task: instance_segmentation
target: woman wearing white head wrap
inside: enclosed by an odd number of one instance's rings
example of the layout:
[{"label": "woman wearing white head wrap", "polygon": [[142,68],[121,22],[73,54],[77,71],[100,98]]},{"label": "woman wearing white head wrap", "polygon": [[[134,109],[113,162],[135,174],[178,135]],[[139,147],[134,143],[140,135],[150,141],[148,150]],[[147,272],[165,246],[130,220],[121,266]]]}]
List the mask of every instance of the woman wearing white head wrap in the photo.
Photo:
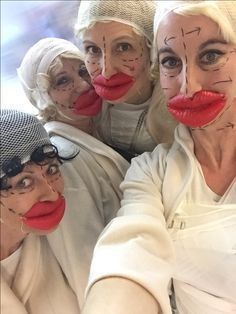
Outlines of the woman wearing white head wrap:
[{"label": "woman wearing white head wrap", "polygon": [[94,90],[91,86],[89,77],[83,61],[84,56],[75,45],[70,42],[63,39],[55,38],[46,38],[40,40],[29,49],[24,57],[20,66],[17,70],[18,76],[25,92],[30,102],[38,109],[41,116],[45,121],[55,120],[67,123],[79,128],[88,133],[92,133],[92,116],[97,114],[101,108],[101,100]]},{"label": "woman wearing white head wrap", "polygon": [[[163,97],[161,93],[154,92],[157,75],[153,78],[150,73],[150,49],[153,38],[153,20],[155,12],[155,1],[109,1],[105,0],[87,1],[82,0],[79,7],[77,24],[75,28],[76,36],[81,40],[85,55],[85,63],[96,91],[104,100],[102,111],[97,120],[96,126],[97,136],[110,145],[129,152],[134,155],[147,151],[151,151],[159,142],[171,141],[175,124],[163,104]],[[149,106],[153,101],[159,106],[158,121],[158,133],[154,141],[146,126],[146,117]]]},{"label": "woman wearing white head wrap", "polygon": [[[173,145],[160,145],[151,153],[146,153],[134,159],[121,186],[124,196],[121,209],[100,237],[94,251],[89,283],[87,301],[83,314],[97,313],[116,314],[142,313],[215,314],[236,314],[236,128],[236,1],[160,1],[155,20],[155,51],[160,63],[160,81],[170,112],[179,123],[175,131],[175,140]],[[109,302],[104,302],[105,295]],[[151,113],[155,116],[156,110]]]}]

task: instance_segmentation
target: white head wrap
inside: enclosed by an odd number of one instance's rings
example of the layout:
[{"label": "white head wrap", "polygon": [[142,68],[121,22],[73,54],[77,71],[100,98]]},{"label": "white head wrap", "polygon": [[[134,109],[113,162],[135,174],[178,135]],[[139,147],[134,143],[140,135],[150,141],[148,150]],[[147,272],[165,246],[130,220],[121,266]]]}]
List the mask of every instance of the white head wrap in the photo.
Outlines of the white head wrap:
[{"label": "white head wrap", "polygon": [[81,0],[78,12],[77,24],[75,26],[75,34],[78,38],[81,32],[92,24],[101,21],[114,21],[129,25],[136,29],[147,38],[148,38],[151,43],[153,39],[153,23],[155,11],[156,6],[154,1],[150,0],[135,0],[131,1],[115,0]]},{"label": "white head wrap", "polygon": [[[152,60],[154,61],[157,53],[156,40],[156,36],[160,22],[165,16],[171,12],[174,12],[178,14],[192,15],[203,14],[209,17],[219,25],[223,34],[228,36],[231,41],[236,42],[236,1],[216,1],[200,0],[202,1],[194,0],[187,1],[181,0],[183,1],[157,1],[157,8],[154,20],[154,36],[153,55]],[[224,34],[224,28],[229,33]]]},{"label": "white head wrap", "polygon": [[83,55],[75,45],[68,41],[63,39],[55,38],[46,38],[39,41],[29,49],[24,57],[20,66],[17,70],[17,73],[26,95],[32,104],[36,107],[41,110],[46,108],[49,104],[53,104],[52,100],[48,94],[49,85],[47,77],[49,68],[51,64],[57,56],[61,55],[62,53],[69,52],[74,55],[77,59],[83,60]]}]

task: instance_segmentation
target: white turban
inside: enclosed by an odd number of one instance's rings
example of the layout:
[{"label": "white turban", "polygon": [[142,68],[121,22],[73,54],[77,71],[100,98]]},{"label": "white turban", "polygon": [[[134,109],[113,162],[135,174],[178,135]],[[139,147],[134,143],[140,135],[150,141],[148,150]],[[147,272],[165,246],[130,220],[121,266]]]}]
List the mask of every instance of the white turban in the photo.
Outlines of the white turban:
[{"label": "white turban", "polygon": [[79,38],[81,31],[87,28],[93,23],[101,21],[114,21],[129,25],[136,29],[147,38],[148,38],[151,43],[153,39],[153,23],[155,12],[155,1],[149,0],[135,0],[131,1],[115,0],[95,0],[97,1],[89,0],[81,0],[78,12],[77,24],[75,26],[75,35]]},{"label": "white turban", "polygon": [[63,39],[55,38],[46,38],[40,40],[28,50],[24,57],[20,66],[17,70],[17,73],[26,95],[31,103],[36,107],[41,110],[46,108],[49,103],[53,104],[51,99],[48,93],[49,83],[47,78],[48,76],[48,71],[51,64],[55,58],[63,53],[68,52],[74,55],[77,59],[83,60],[83,55],[75,45],[68,41]]}]

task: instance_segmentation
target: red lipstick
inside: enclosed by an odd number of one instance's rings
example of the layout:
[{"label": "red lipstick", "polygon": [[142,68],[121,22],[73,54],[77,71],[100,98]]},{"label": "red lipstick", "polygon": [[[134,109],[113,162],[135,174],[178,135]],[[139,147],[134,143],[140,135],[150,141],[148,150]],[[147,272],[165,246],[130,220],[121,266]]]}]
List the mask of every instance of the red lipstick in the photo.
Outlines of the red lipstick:
[{"label": "red lipstick", "polygon": [[98,95],[104,99],[109,100],[116,100],[120,98],[125,95],[134,83],[134,81],[132,77],[123,73],[117,73],[107,80],[102,75],[98,75],[92,82],[93,85]]},{"label": "red lipstick", "polygon": [[168,104],[168,108],[169,112],[173,115],[175,119],[187,126],[192,127],[200,127],[206,125],[216,118],[225,106],[226,99],[224,94],[216,93],[209,91],[199,91],[192,96],[194,97],[188,98],[182,95],[178,95],[174,97],[170,100]]},{"label": "red lipstick", "polygon": [[98,95],[94,89],[95,88],[92,88],[88,90],[80,95],[77,99],[74,106],[73,110],[75,114],[87,116],[94,116],[101,110],[102,106],[102,100],[100,96]]},{"label": "red lipstick", "polygon": [[58,225],[63,217],[65,209],[65,201],[64,197],[61,196],[54,202],[47,201],[43,202],[39,202],[34,205],[26,214],[22,216],[22,220],[24,224],[31,228],[41,230],[48,230],[52,229]]}]

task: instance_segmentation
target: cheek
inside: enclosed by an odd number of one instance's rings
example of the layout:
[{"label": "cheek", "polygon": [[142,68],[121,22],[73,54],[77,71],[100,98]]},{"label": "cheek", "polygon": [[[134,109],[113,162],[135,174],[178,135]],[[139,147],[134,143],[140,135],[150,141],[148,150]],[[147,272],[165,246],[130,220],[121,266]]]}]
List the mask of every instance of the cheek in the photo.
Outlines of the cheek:
[{"label": "cheek", "polygon": [[61,175],[59,176],[55,179],[48,182],[51,186],[53,190],[57,191],[60,194],[62,194],[64,190],[64,181],[62,176]]},{"label": "cheek", "polygon": [[34,204],[34,202],[32,202],[32,199],[29,194],[24,196],[24,202],[22,202],[22,195],[17,195],[16,193],[16,195],[8,197],[2,197],[1,200],[1,216],[4,222],[5,223],[9,225],[13,228],[15,227],[19,227],[21,224],[21,215],[22,215],[28,211]]},{"label": "cheek", "polygon": [[160,84],[164,94],[167,100],[168,100],[173,97],[177,95],[180,91],[180,87],[178,82],[177,77],[171,79],[164,74],[162,73],[160,73]]},{"label": "cheek", "polygon": [[101,70],[101,66],[100,61],[95,58],[90,56],[86,56],[85,60],[85,64],[88,72],[91,78],[93,78],[100,74]]},{"label": "cheek", "polygon": [[67,105],[67,104],[70,99],[71,93],[71,89],[67,88],[60,90],[55,88],[49,92],[49,96],[50,96],[53,102],[59,109],[64,109],[60,107],[62,106],[63,108],[63,105]]}]

